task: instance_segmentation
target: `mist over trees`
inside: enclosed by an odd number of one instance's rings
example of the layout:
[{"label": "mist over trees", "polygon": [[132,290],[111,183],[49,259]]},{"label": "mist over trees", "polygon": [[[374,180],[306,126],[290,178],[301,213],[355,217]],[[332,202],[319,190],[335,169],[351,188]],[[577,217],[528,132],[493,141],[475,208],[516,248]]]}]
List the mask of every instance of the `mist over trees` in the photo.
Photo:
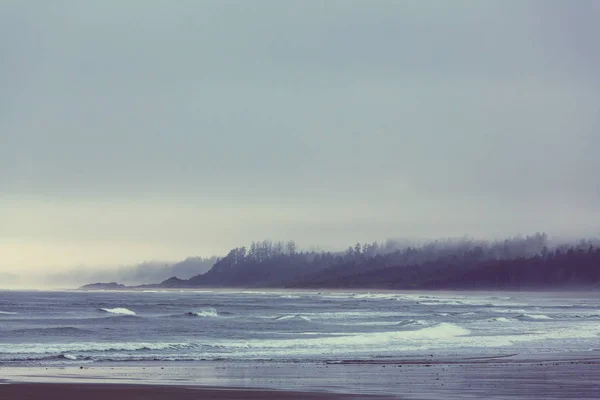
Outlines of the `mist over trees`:
[{"label": "mist over trees", "polygon": [[183,279],[187,279],[210,270],[218,259],[218,257],[214,256],[209,258],[197,257],[190,257],[178,262],[145,262],[131,266],[124,266],[116,268],[79,268],[57,273],[50,274],[43,276],[44,283],[49,286],[77,286],[91,282],[118,282],[127,285],[133,285],[150,284],[163,281],[173,276],[177,276]]},{"label": "mist over trees", "polygon": [[569,286],[587,286],[600,283],[600,248],[598,240],[583,240],[573,244],[549,245],[547,234],[537,233],[533,235],[490,242],[468,238],[430,241],[419,245],[410,245],[392,240],[351,245],[343,252],[299,251],[294,241],[284,242],[261,241],[233,249],[224,257],[219,259],[209,271],[186,280],[175,277],[161,283],[165,287],[192,287],[197,286],[226,287],[387,288],[409,289],[426,288],[479,288],[506,289]]}]

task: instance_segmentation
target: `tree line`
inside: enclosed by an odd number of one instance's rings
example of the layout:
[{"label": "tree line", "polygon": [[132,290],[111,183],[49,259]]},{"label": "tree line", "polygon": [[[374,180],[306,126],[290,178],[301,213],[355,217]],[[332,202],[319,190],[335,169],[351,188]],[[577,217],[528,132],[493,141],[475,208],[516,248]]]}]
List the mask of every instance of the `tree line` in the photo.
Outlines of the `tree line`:
[{"label": "tree line", "polygon": [[222,287],[366,288],[430,289],[441,288],[492,288],[503,289],[598,285],[600,281],[600,248],[597,241],[581,241],[575,244],[549,245],[547,235],[537,233],[529,236],[490,242],[467,238],[432,241],[416,245],[409,245],[391,240],[382,242],[358,243],[340,252],[320,252],[299,250],[295,242],[275,242],[264,240],[230,250],[226,256],[218,259],[209,271],[186,280],[175,277],[163,282],[161,286],[174,287],[201,286]]}]

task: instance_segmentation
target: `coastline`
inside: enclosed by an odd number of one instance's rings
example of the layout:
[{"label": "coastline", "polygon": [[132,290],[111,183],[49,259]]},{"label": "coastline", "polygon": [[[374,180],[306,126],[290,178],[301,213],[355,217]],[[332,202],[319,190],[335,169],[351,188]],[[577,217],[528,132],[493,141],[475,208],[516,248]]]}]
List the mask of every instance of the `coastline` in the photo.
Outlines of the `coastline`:
[{"label": "coastline", "polygon": [[40,400],[60,398],[64,400],[84,398],[88,400],[99,400],[103,399],[120,400],[133,400],[137,399],[152,400],[192,400],[209,398],[222,400],[265,399],[331,400],[338,399],[365,399],[374,398],[385,399],[381,397],[313,392],[302,392],[275,390],[239,388],[227,388],[211,387],[155,385],[132,384],[128,385],[111,383],[100,384],[82,383],[16,383],[7,385],[0,385],[0,395],[3,400]]},{"label": "coastline", "polygon": [[0,396],[3,400],[60,398],[65,400],[82,398],[93,399],[183,399],[213,398],[218,399],[393,399],[457,399],[470,398],[507,399],[596,399],[600,390],[600,351],[578,353],[548,354],[537,356],[485,356],[470,358],[446,358],[351,360],[329,363],[211,362],[111,365],[95,365],[60,367],[0,367],[0,374],[4,380],[0,386]]}]

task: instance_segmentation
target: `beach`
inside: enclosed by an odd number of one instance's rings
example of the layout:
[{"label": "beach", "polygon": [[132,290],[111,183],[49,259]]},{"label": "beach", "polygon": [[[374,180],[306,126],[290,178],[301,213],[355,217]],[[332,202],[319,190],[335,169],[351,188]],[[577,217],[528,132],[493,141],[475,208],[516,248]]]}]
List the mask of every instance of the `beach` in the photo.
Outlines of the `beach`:
[{"label": "beach", "polygon": [[319,393],[248,389],[216,388],[165,386],[105,384],[20,384],[8,385],[0,387],[0,395],[2,399],[10,400],[61,399],[67,400],[84,398],[90,400],[110,399],[115,400],[161,400],[228,399],[249,399],[294,399],[321,400],[345,398],[350,399],[358,399],[366,397],[358,396],[341,395]]},{"label": "beach", "polygon": [[0,369],[5,384],[0,385],[0,398],[4,400],[41,399],[157,399],[279,399],[460,399],[468,398],[505,399],[597,399],[600,395],[600,352],[589,352],[578,354],[553,354],[536,356],[482,357],[477,358],[409,359],[348,360],[331,363],[195,363],[165,367],[137,365],[129,366],[59,367],[12,367]]}]

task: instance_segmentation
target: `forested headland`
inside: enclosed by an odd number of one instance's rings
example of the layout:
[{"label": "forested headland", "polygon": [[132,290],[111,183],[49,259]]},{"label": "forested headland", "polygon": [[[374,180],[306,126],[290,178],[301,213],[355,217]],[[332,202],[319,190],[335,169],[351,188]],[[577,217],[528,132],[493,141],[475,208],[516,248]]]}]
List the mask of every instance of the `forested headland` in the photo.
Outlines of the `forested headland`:
[{"label": "forested headland", "polygon": [[[597,240],[582,240],[572,244],[549,245],[547,235],[537,232],[533,235],[490,242],[470,239],[437,240],[417,245],[405,245],[393,240],[363,244],[358,243],[341,252],[298,250],[294,241],[282,242],[262,241],[231,249],[227,255],[217,259],[211,269],[187,279],[182,279],[176,276],[154,285],[144,285],[147,287],[184,288],[193,287],[238,288],[344,288],[387,289],[494,289],[501,290],[559,288],[600,288],[600,247]],[[101,288],[103,284],[94,284],[83,288]]]}]

